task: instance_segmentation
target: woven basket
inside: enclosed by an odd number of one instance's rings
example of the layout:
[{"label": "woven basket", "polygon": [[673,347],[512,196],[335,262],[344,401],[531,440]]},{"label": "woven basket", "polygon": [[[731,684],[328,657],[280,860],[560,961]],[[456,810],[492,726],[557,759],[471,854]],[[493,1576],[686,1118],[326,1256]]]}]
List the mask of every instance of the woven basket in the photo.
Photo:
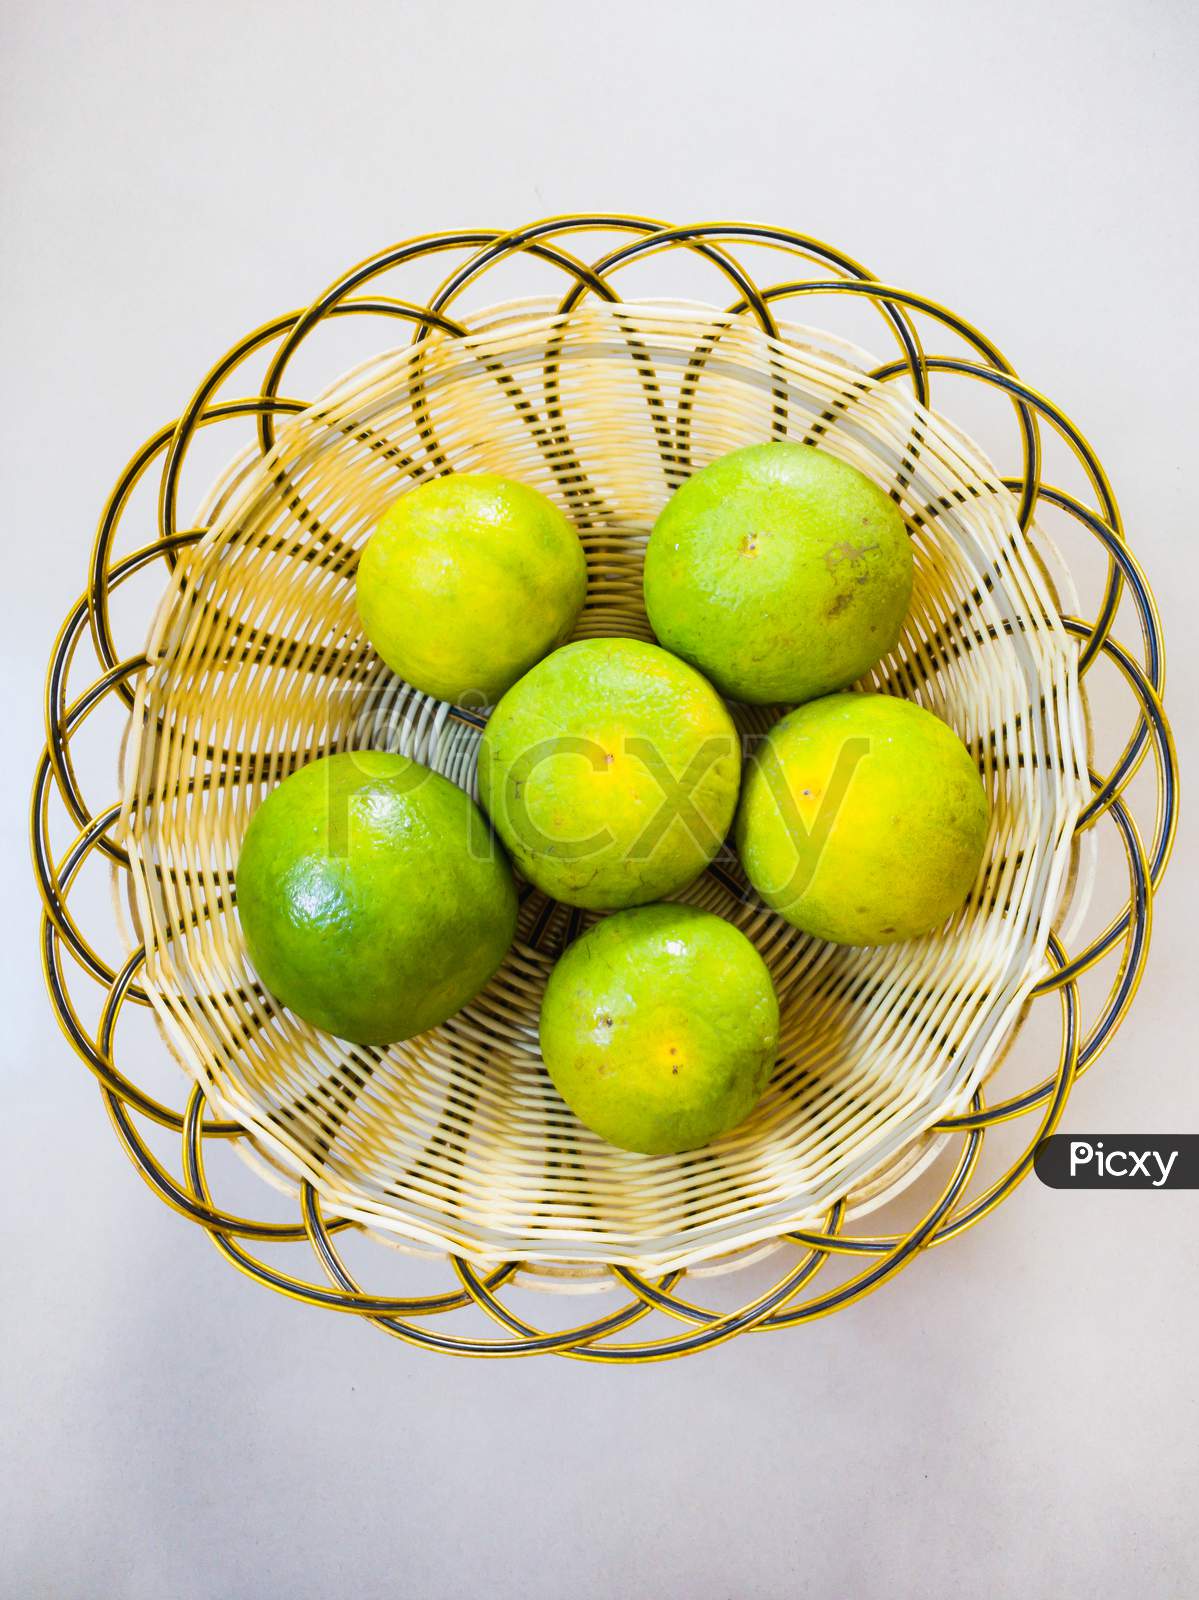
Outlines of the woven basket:
[{"label": "woven basket", "polygon": [[[919,297],[879,285],[852,262],[798,235],[731,225],[681,230],[612,218],[562,219],[508,236],[452,235],[398,247],[351,273],[310,308],[250,335],[211,372],[181,419],[136,456],[104,512],[89,591],[69,618],[50,669],[48,742],[33,803],[50,991],[74,1045],[99,1076],[124,1143],[161,1195],[203,1224],[234,1263],[286,1293],[363,1314],[416,1343],[471,1353],[563,1352],[614,1360],[682,1353],[754,1326],[784,1326],[845,1303],[990,1209],[1028,1170],[1033,1145],[978,1197],[968,1198],[986,1126],[1038,1108],[1038,1136],[1055,1125],[1073,1077],[1096,1055],[1127,1008],[1146,953],[1150,889],[1165,867],[1174,828],[1175,765],[1161,706],[1161,631],[1099,466],[1077,432],[969,325]],[[239,845],[254,806],[295,767],[333,749],[389,748],[417,758],[472,791],[482,716],[429,699],[390,675],[363,639],[352,599],[357,557],[381,511],[403,490],[444,471],[499,471],[543,489],[580,529],[590,586],[577,634],[651,636],[640,597],[647,532],[672,489],[716,455],[767,438],[804,440],[856,465],[896,497],[912,535],[917,581],[902,641],[863,685],[916,699],[952,724],[976,756],[993,804],[987,858],[965,908],[937,935],[872,951],[808,941],[760,905],[729,851],[682,898],[736,921],[769,963],[783,1006],[779,1064],[767,1095],[745,1125],[704,1150],[676,1157],[634,1157],[598,1141],[562,1106],[539,1061],[536,1026],[543,985],[559,952],[592,918],[526,891],[513,952],[481,996],[439,1028],[386,1050],[350,1045],[311,1029],[264,993],[246,957],[231,894]],[[371,358],[306,405],[278,394],[301,342],[327,319],[349,312],[405,321],[410,342]],[[929,402],[930,375],[941,369],[980,379],[1013,399],[1022,470],[1007,478]],[[453,1260],[460,1286],[432,1296],[364,1296],[333,1239],[349,1227]],[[113,1065],[113,1028],[126,999],[148,1003],[196,1088],[182,1116],[137,1090]],[[204,1138],[234,1138],[262,1171],[302,1200],[299,1224],[256,1224],[215,1208],[204,1172]],[[986,1109],[982,1089],[1037,992],[1063,997],[1062,1055],[1055,1075]],[[1084,921],[1090,879],[1079,841],[1101,814],[1113,818],[1130,863],[1129,906],[1070,960],[1054,931]],[[109,692],[130,704],[118,803],[99,813],[85,806],[67,749],[76,725]],[[680,246],[737,287],[731,304],[617,298],[611,277],[630,259]],[[128,909],[128,958],[116,969],[99,956],[68,913],[65,897],[84,857],[108,854]],[[538,1285],[629,1286],[623,1310],[556,1334],[531,1326],[502,1303],[497,1290],[517,1274]],[[899,342],[900,359],[885,364],[841,338],[776,320],[778,302],[821,292],[861,295]],[[202,423],[247,415],[258,418],[258,438],[233,461],[184,533],[175,514],[183,456]],[[1137,725],[1110,777],[1090,772],[1084,676],[1100,655],[1115,663],[1137,696]],[[707,1311],[675,1293],[681,1273],[744,1265],[768,1245],[800,1252],[776,1285],[730,1312]],[[1077,622],[1069,575],[1041,523],[1048,506],[1101,539],[1109,564],[1098,621]],[[485,269],[517,257],[548,262],[574,280],[569,294],[450,313]],[[169,568],[144,652],[122,662],[113,642],[109,590],[158,558]],[[940,1162],[947,1171],[910,1229],[870,1240],[846,1228]],[[117,527],[138,478],[162,460],[158,540],[122,560],[112,554]],[[467,259],[424,305],[374,293],[380,274],[452,248]],[[1097,509],[1040,481],[1040,418],[1070,444],[1094,485]],[[782,247],[833,274],[757,289],[731,242]],[[332,1287],[293,1278],[247,1253],[242,1238],[310,1240]],[[1160,782],[1155,838],[1146,853],[1121,794],[1150,747]],[[1077,975],[1117,950],[1121,969],[1093,1029],[1081,1030]],[[62,949],[108,990],[98,1031],[84,1030],[63,976]],[[172,1178],[139,1132],[133,1112],[184,1132],[184,1178]],[[506,1330],[501,1340],[432,1331],[429,1316],[476,1303]],[[264,345],[275,353],[260,394],[242,402],[216,398],[227,376]],[[105,676],[71,706],[64,681],[87,622]],[[1139,612],[1146,652],[1142,669],[1108,632],[1125,584]],[[52,862],[45,829],[53,786],[83,831],[65,858]],[[564,248],[568,235],[605,225],[632,237],[589,267]],[[931,358],[922,348],[916,312],[965,341],[969,355]],[[630,1343],[617,1335],[652,1309],[684,1322],[685,1331]],[[868,1262],[824,1296],[799,1297],[817,1269]],[[749,746],[779,713],[732,707]]]}]

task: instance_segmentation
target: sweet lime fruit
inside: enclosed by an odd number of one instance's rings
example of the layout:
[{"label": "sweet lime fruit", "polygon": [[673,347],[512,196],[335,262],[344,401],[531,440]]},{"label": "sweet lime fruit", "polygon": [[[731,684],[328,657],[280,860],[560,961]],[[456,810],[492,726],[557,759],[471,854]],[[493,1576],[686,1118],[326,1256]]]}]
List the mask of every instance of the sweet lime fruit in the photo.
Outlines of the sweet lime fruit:
[{"label": "sweet lime fruit", "polygon": [[965,900],[982,862],[988,826],[988,801],[975,761],[953,730],[933,714],[906,700],[876,694],[848,693],[821,698],[793,710],[773,727],[748,764],[734,836],[747,876],[766,903],[803,931],[842,945],[876,945],[911,938],[939,927]]},{"label": "sweet lime fruit", "polygon": [[540,1036],[543,1059],[558,1092],[583,1123],[605,1139],[628,1150],[657,1155],[695,1149],[739,1124],[759,1101],[776,1059],[780,1010],[768,970],[752,944],[738,929],[715,915],[682,905],[652,905],[619,913],[600,921],[570,947],[552,971],[541,1008]]},{"label": "sweet lime fruit", "polygon": [[360,555],[355,601],[365,634],[389,668],[421,692],[455,704],[490,706],[539,659],[570,636],[586,595],[586,562],[578,534],[564,514],[540,492],[524,484],[490,474],[457,474],[433,479],[403,495],[386,512]]},{"label": "sweet lime fruit", "polygon": [[265,988],[302,1018],[342,1038],[365,1044],[387,1044],[421,1032],[446,1019],[470,1000],[496,971],[515,935],[517,900],[511,872],[470,796],[442,777],[397,753],[363,752],[332,755],[299,769],[273,790],[251,818],[236,869],[237,909],[250,957]]},{"label": "sweet lime fruit", "polygon": [[682,889],[703,871],[722,845],[735,812],[741,766],[738,736],[725,706],[710,685],[692,668],[655,646],[624,637],[573,642],[542,660],[505,695],[488,720],[478,757],[479,792],[486,811],[523,874],[546,893],[575,906],[608,910],[646,903]]},{"label": "sweet lime fruit", "polygon": [[911,596],[914,563],[902,515],[886,493],[857,469],[811,446],[778,441],[733,451],[697,472],[677,490],[658,517],[649,539],[644,568],[644,594],[649,620],[660,643],[704,673],[726,698],[757,704],[800,702],[849,685],[896,645]]}]

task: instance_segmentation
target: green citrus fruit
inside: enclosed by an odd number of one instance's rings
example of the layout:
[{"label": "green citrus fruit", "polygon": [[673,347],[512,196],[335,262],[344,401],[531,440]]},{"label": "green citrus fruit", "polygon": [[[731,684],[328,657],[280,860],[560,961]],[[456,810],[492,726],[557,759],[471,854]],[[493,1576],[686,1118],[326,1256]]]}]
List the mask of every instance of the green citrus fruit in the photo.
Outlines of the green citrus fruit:
[{"label": "green citrus fruit", "polygon": [[735,810],[740,774],[740,743],[728,712],[710,685],[690,667],[655,646],[630,639],[610,638],[574,642],[549,655],[508,691],[488,720],[479,756],[479,790],[484,807],[522,872],[538,887],[561,901],[594,909],[612,909],[649,902],[685,887],[704,870],[721,846]]},{"label": "green citrus fruit", "polygon": [[849,693],[826,697],[798,707],[774,726],[748,765],[734,836],[747,874],[764,901],[800,929],[837,944],[876,945],[914,937],[940,926],[964,902],[982,861],[988,826],[988,801],[975,761],[952,729],[934,715],[911,702],[883,695]]},{"label": "green citrus fruit", "polygon": [[250,957],[266,989],[305,1020],[340,1037],[367,1044],[384,1044],[407,1038],[441,1022],[468,1002],[496,971],[514,936],[517,901],[510,870],[470,796],[442,777],[397,753],[361,752],[332,755],[300,768],[275,789],[255,812],[242,844],[236,875],[238,913]]},{"label": "green citrus fruit", "polygon": [[662,645],[700,669],[727,698],[757,704],[800,702],[849,685],[896,645],[912,592],[913,562],[903,517],[888,495],[858,470],[811,446],[778,441],[739,450],[718,459],[687,480],[668,501],[651,532],[644,565],[644,598],[652,627]]},{"label": "green citrus fruit", "polygon": [[581,1121],[602,1137],[626,1149],[655,1155],[695,1149],[739,1124],[762,1096],[776,1057],[780,1012],[769,972],[754,947],[740,931],[717,916],[684,905],[654,905],[619,913],[598,923],[569,948],[550,974],[539,1019],[542,1056],[556,1088]]},{"label": "green citrus fruit", "polygon": [[531,665],[570,636],[586,594],[586,562],[577,532],[561,511],[540,492],[523,484],[488,474],[457,474],[433,479],[405,494],[389,508],[363,550],[358,569],[356,598],[359,616],[368,639],[391,670],[424,693],[455,704],[492,705]]}]

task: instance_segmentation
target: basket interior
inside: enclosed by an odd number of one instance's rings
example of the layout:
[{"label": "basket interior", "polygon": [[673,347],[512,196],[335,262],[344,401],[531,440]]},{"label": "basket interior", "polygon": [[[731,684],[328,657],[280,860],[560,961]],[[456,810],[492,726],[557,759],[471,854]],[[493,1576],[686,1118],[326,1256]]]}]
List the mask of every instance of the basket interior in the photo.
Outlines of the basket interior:
[{"label": "basket interior", "polygon": [[[750,319],[687,303],[605,305],[587,300],[565,316],[528,302],[480,315],[467,338],[432,337],[356,369],[304,413],[279,424],[274,450],[235,461],[202,512],[208,532],[180,564],[156,614],[127,747],[123,819],[148,990],[172,1045],[219,1115],[238,1119],[282,1172],[314,1182],[328,1211],[475,1261],[614,1262],[655,1271],[699,1261],[806,1223],[895,1163],[910,1168],[913,1141],[970,1100],[1044,968],[1045,938],[1069,871],[1071,833],[1085,794],[1084,738],[1075,657],[1005,488],[983,455],[949,423],[915,405],[901,385],[873,382],[860,352],[807,328],[769,340]],[[479,718],[420,695],[385,671],[359,631],[353,600],[357,555],[385,506],[407,487],[445,470],[504,472],[541,488],[576,522],[587,554],[590,592],[576,634],[651,636],[641,601],[641,558],[650,526],[673,488],[716,455],[770,437],[805,439],[852,463],[897,496],[912,535],[917,579],[903,640],[862,685],[911,697],[948,720],[976,754],[993,804],[987,858],[967,905],[945,930],[918,941],[872,950],[828,947],[799,935],[748,893],[731,853],[680,898],[730,918],[752,938],[772,971],[783,1009],[779,1063],[767,1095],[742,1127],[700,1152],[663,1158],[624,1154],[588,1133],[557,1098],[537,1054],[537,1016],[545,979],[577,918],[531,891],[523,902],[517,944],[484,993],[441,1027],[385,1050],[349,1045],[310,1028],[263,993],[247,960],[230,894],[239,845],[255,805],[295,767],[333,749],[400,749],[473,791]],[[731,707],[749,742],[779,713]]]}]

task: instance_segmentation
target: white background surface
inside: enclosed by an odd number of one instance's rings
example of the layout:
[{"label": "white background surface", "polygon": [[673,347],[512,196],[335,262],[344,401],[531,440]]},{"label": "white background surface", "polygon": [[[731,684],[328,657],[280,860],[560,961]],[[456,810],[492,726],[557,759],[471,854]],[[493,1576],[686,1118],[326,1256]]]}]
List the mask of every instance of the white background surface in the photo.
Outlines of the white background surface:
[{"label": "white background surface", "polygon": [[[101,500],[134,445],[176,413],[202,371],[244,329],[310,299],[343,267],[396,238],[453,225],[510,226],[556,211],[606,207],[687,221],[735,215],[780,222],[836,242],[890,281],[919,287],[981,323],[1029,379],[1074,413],[1103,456],[1162,604],[1171,651],[1170,703],[1185,765],[1195,729],[1196,207],[1196,11],[1183,3],[942,5],[368,4],[10,4],[0,65],[5,630],[4,994],[0,1592],[17,1597],[522,1596],[995,1596],[1194,1592],[1198,1408],[1195,1194],[1053,1194],[1030,1180],[992,1219],[852,1310],[790,1335],[742,1339],[706,1357],[627,1371],[562,1362],[474,1363],[422,1355],[353,1322],[299,1307],[250,1285],[146,1192],[110,1134],[94,1084],[59,1035],[42,994],[23,812],[40,730],[41,673],[57,623],[78,592]],[[1068,1130],[1197,1131],[1193,931],[1196,856],[1187,829],[1155,916],[1154,954],[1134,1015],[1069,1105]]]}]

